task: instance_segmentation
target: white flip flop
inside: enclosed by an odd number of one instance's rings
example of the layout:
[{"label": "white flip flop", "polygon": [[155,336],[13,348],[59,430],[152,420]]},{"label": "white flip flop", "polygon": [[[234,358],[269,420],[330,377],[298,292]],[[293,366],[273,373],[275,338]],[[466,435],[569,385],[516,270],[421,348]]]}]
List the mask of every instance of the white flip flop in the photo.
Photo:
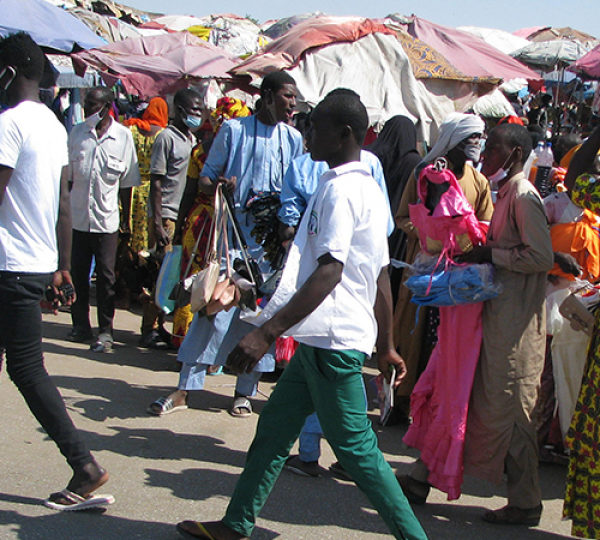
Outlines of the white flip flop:
[{"label": "white flip flop", "polygon": [[[113,495],[90,494],[88,497],[83,497],[66,489],[60,492],[52,494],[49,498],[44,501],[44,505],[52,509],[60,511],[75,511],[88,509],[112,504],[116,501]],[[57,502],[52,500],[53,497],[57,498],[60,497],[69,502],[68,504]]]}]

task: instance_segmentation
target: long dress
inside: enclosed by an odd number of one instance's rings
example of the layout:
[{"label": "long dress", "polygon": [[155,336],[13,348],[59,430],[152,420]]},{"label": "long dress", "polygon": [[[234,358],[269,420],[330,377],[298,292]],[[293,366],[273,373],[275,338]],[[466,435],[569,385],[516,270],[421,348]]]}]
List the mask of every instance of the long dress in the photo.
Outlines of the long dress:
[{"label": "long dress", "polygon": [[140,185],[133,188],[132,194],[131,211],[131,226],[130,224],[131,236],[130,245],[132,250],[137,253],[148,249],[148,202],[150,190],[150,164],[152,148],[156,137],[160,131],[153,135],[144,135],[135,124],[129,127],[130,128],[136,148],[140,173]]},{"label": "long dress", "polygon": [[[587,356],[585,372],[575,411],[566,440],[570,453],[563,512],[564,517],[572,520],[572,536],[600,539],[600,310],[597,310],[594,329]],[[592,183],[588,175],[582,175],[576,181],[572,191],[572,201],[596,214],[600,214],[600,183],[595,177]]]},{"label": "long dress", "polygon": [[[407,374],[403,382],[398,388],[397,395],[406,399],[410,396],[418,377],[425,367],[431,352],[431,347],[423,346],[426,323],[426,309],[417,310],[417,306],[410,301],[412,295],[407,287],[401,284],[398,295],[398,299],[394,311],[394,342],[405,362],[407,367]],[[489,183],[485,177],[466,164],[463,176],[457,180],[467,200],[474,210],[478,221],[489,222],[492,216],[493,208]],[[396,219],[397,224],[408,236],[405,262],[412,264],[421,249],[418,236],[410,220],[408,206],[417,202],[417,185],[414,175],[411,175],[402,196]]]}]

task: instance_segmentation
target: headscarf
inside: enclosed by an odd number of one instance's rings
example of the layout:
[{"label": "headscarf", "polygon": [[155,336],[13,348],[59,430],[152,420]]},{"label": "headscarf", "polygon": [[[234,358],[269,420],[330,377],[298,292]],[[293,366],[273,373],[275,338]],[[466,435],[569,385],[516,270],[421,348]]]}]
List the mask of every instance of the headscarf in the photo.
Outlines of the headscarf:
[{"label": "headscarf", "polygon": [[251,115],[250,109],[246,106],[245,102],[236,98],[226,97],[218,99],[216,108],[211,112],[211,116],[215,119],[215,125],[214,130],[217,131],[225,120],[241,117],[246,117]]},{"label": "headscarf", "polygon": [[506,124],[514,124],[524,126],[524,124],[521,118],[517,116],[513,115],[508,115],[506,116],[505,116],[499,120],[497,125]]},{"label": "headscarf", "polygon": [[438,137],[436,142],[430,151],[423,159],[423,164],[428,164],[433,162],[438,158],[446,155],[448,151],[453,148],[466,138],[475,133],[483,134],[485,127],[483,120],[480,117],[473,114],[451,113],[440,126]]},{"label": "headscarf", "polygon": [[155,125],[165,129],[168,123],[168,106],[165,100],[160,97],[155,97],[150,100],[147,108],[143,111],[142,118],[133,118],[123,121],[124,126],[130,126],[135,125],[143,131],[150,132],[151,130],[151,125]]},{"label": "headscarf", "polygon": [[376,140],[366,148],[378,157],[382,165],[387,187],[392,212],[395,216],[403,192],[410,175],[421,159],[416,148],[417,138],[417,133],[413,122],[407,116],[397,115],[388,120]]}]

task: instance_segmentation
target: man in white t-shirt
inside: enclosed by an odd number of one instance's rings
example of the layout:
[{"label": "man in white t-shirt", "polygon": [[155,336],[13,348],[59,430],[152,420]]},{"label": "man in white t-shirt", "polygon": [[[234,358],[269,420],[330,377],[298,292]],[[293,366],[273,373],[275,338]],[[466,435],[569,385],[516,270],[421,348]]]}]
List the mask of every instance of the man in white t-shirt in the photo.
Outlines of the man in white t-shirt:
[{"label": "man in white t-shirt", "polygon": [[52,111],[39,101],[39,85],[43,72],[45,59],[41,50],[26,33],[19,33],[0,40],[0,89],[4,90],[3,100],[9,108],[0,115],[0,306],[0,342],[5,346],[7,371],[45,431],[55,442],[74,472],[66,490],[51,495],[45,504],[56,509],[72,508],[83,503],[94,505],[97,499],[90,494],[108,480],[108,473],[97,464],[68,415],[59,392],[44,367],[41,342],[42,336],[40,302],[49,283],[65,303],[70,303],[64,286],[71,285],[70,267],[71,223],[67,177],[62,171],[67,162],[67,133]]},{"label": "man in white t-shirt", "polygon": [[396,538],[419,540],[427,538],[402,492],[393,472],[378,448],[376,436],[367,417],[361,366],[377,342],[379,368],[389,378],[391,366],[396,366],[400,381],[405,373],[404,363],[394,349],[391,332],[391,293],[388,274],[387,213],[380,210],[385,204],[384,196],[366,168],[359,162],[360,146],[368,125],[367,111],[360,101],[350,96],[333,96],[322,101],[312,114],[311,152],[313,159],[328,161],[331,170],[324,173],[303,217],[278,288],[265,310],[274,302],[280,306],[264,324],[246,335],[228,357],[228,365],[236,372],[250,371],[279,335],[285,333],[293,336],[300,344],[262,412],[254,440],[248,452],[246,463],[222,522],[183,521],[177,528],[195,537],[225,540],[246,538],[251,535],[257,514],[264,504],[308,415],[316,411],[327,439],[343,467],[368,497]]}]

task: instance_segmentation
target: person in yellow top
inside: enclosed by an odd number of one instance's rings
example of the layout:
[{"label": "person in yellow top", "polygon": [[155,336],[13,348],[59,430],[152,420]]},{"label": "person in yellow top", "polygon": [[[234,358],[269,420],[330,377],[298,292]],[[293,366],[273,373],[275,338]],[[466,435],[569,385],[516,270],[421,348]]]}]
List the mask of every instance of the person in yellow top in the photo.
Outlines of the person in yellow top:
[{"label": "person in yellow top", "polygon": [[150,101],[141,118],[133,118],[123,121],[124,125],[130,128],[134,141],[137,153],[141,179],[141,184],[133,189],[131,208],[131,217],[129,228],[131,234],[130,247],[136,253],[147,250],[149,246],[148,237],[148,201],[150,189],[150,161],[153,144],[158,133],[168,125],[168,105],[162,97],[154,97]]}]

